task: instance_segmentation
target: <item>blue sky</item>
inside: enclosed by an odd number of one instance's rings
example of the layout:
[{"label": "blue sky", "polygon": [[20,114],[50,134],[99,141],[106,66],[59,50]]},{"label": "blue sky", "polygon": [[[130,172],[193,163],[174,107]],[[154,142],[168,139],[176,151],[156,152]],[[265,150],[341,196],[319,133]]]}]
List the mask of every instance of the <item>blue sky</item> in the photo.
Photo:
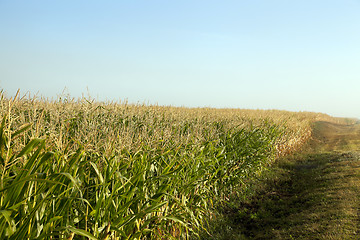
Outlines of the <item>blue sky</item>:
[{"label": "blue sky", "polygon": [[88,93],[99,100],[127,100],[131,102],[194,107],[241,108],[324,112],[333,116],[360,117],[360,0],[305,0],[301,1],[275,0],[222,1],[198,0],[167,1],[163,0],[119,1],[64,0],[60,1],[31,0],[0,0],[0,87],[10,95],[14,94],[19,87],[22,93],[29,92],[47,97],[55,97],[65,89],[74,98]]}]

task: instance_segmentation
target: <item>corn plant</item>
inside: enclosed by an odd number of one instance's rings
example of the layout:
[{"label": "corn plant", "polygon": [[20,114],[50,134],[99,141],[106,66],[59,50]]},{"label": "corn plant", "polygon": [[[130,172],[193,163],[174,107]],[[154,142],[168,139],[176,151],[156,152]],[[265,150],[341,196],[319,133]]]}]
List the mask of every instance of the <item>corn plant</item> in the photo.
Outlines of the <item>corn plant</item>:
[{"label": "corn plant", "polygon": [[207,224],[215,205],[224,203],[232,194],[241,193],[248,179],[260,174],[278,157],[295,150],[309,138],[311,122],[321,118],[318,114],[224,109],[194,109],[109,103],[97,103],[89,99],[73,100],[65,97],[54,101],[27,98],[7,99],[1,92],[0,111],[0,239],[184,239],[198,234]]}]

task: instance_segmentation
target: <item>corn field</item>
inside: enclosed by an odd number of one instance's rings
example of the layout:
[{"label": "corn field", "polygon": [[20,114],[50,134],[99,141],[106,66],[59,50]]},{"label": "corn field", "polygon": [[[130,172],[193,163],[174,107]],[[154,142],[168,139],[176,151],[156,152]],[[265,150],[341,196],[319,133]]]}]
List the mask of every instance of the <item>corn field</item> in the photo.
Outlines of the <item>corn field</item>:
[{"label": "corn field", "polygon": [[220,204],[247,186],[247,179],[259,174],[279,157],[293,152],[306,142],[311,135],[311,124],[318,120],[335,120],[324,114],[257,110],[165,107],[153,105],[129,104],[125,102],[99,102],[89,98],[74,99],[68,96],[62,96],[55,100],[25,96],[7,97],[1,91],[0,113],[0,239],[186,239],[199,233],[211,218],[214,205]]}]

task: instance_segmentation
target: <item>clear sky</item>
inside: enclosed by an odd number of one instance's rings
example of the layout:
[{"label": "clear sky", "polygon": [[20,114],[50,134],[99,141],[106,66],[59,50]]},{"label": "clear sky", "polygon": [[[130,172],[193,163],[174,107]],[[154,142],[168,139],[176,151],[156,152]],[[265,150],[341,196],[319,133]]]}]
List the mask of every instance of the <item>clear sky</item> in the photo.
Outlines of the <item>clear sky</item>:
[{"label": "clear sky", "polygon": [[360,0],[217,0],[183,0],[179,1],[159,0],[128,1],[54,0],[0,0],[0,88],[12,96],[19,87],[22,93],[29,91],[47,97],[55,97],[66,89],[74,98],[89,92],[92,97],[102,100],[125,100],[131,102],[194,107],[220,107],[324,112],[333,116],[360,117]]}]

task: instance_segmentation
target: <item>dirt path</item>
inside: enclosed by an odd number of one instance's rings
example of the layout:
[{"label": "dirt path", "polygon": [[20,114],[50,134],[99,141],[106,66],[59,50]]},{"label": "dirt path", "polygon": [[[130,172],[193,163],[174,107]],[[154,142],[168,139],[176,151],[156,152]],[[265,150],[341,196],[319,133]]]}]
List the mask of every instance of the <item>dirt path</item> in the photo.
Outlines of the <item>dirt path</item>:
[{"label": "dirt path", "polygon": [[316,122],[314,127],[314,131],[312,144],[316,151],[342,151],[340,152],[349,151],[360,151],[360,124],[350,125],[343,125],[326,122]]},{"label": "dirt path", "polygon": [[276,166],[273,173],[277,178],[269,177],[266,187],[252,198],[238,206],[228,210],[228,221],[232,234],[226,236],[222,239],[350,239],[360,239],[360,124],[354,125],[341,125],[325,122],[317,122],[314,127],[314,139],[309,145],[308,151],[283,160]]}]

